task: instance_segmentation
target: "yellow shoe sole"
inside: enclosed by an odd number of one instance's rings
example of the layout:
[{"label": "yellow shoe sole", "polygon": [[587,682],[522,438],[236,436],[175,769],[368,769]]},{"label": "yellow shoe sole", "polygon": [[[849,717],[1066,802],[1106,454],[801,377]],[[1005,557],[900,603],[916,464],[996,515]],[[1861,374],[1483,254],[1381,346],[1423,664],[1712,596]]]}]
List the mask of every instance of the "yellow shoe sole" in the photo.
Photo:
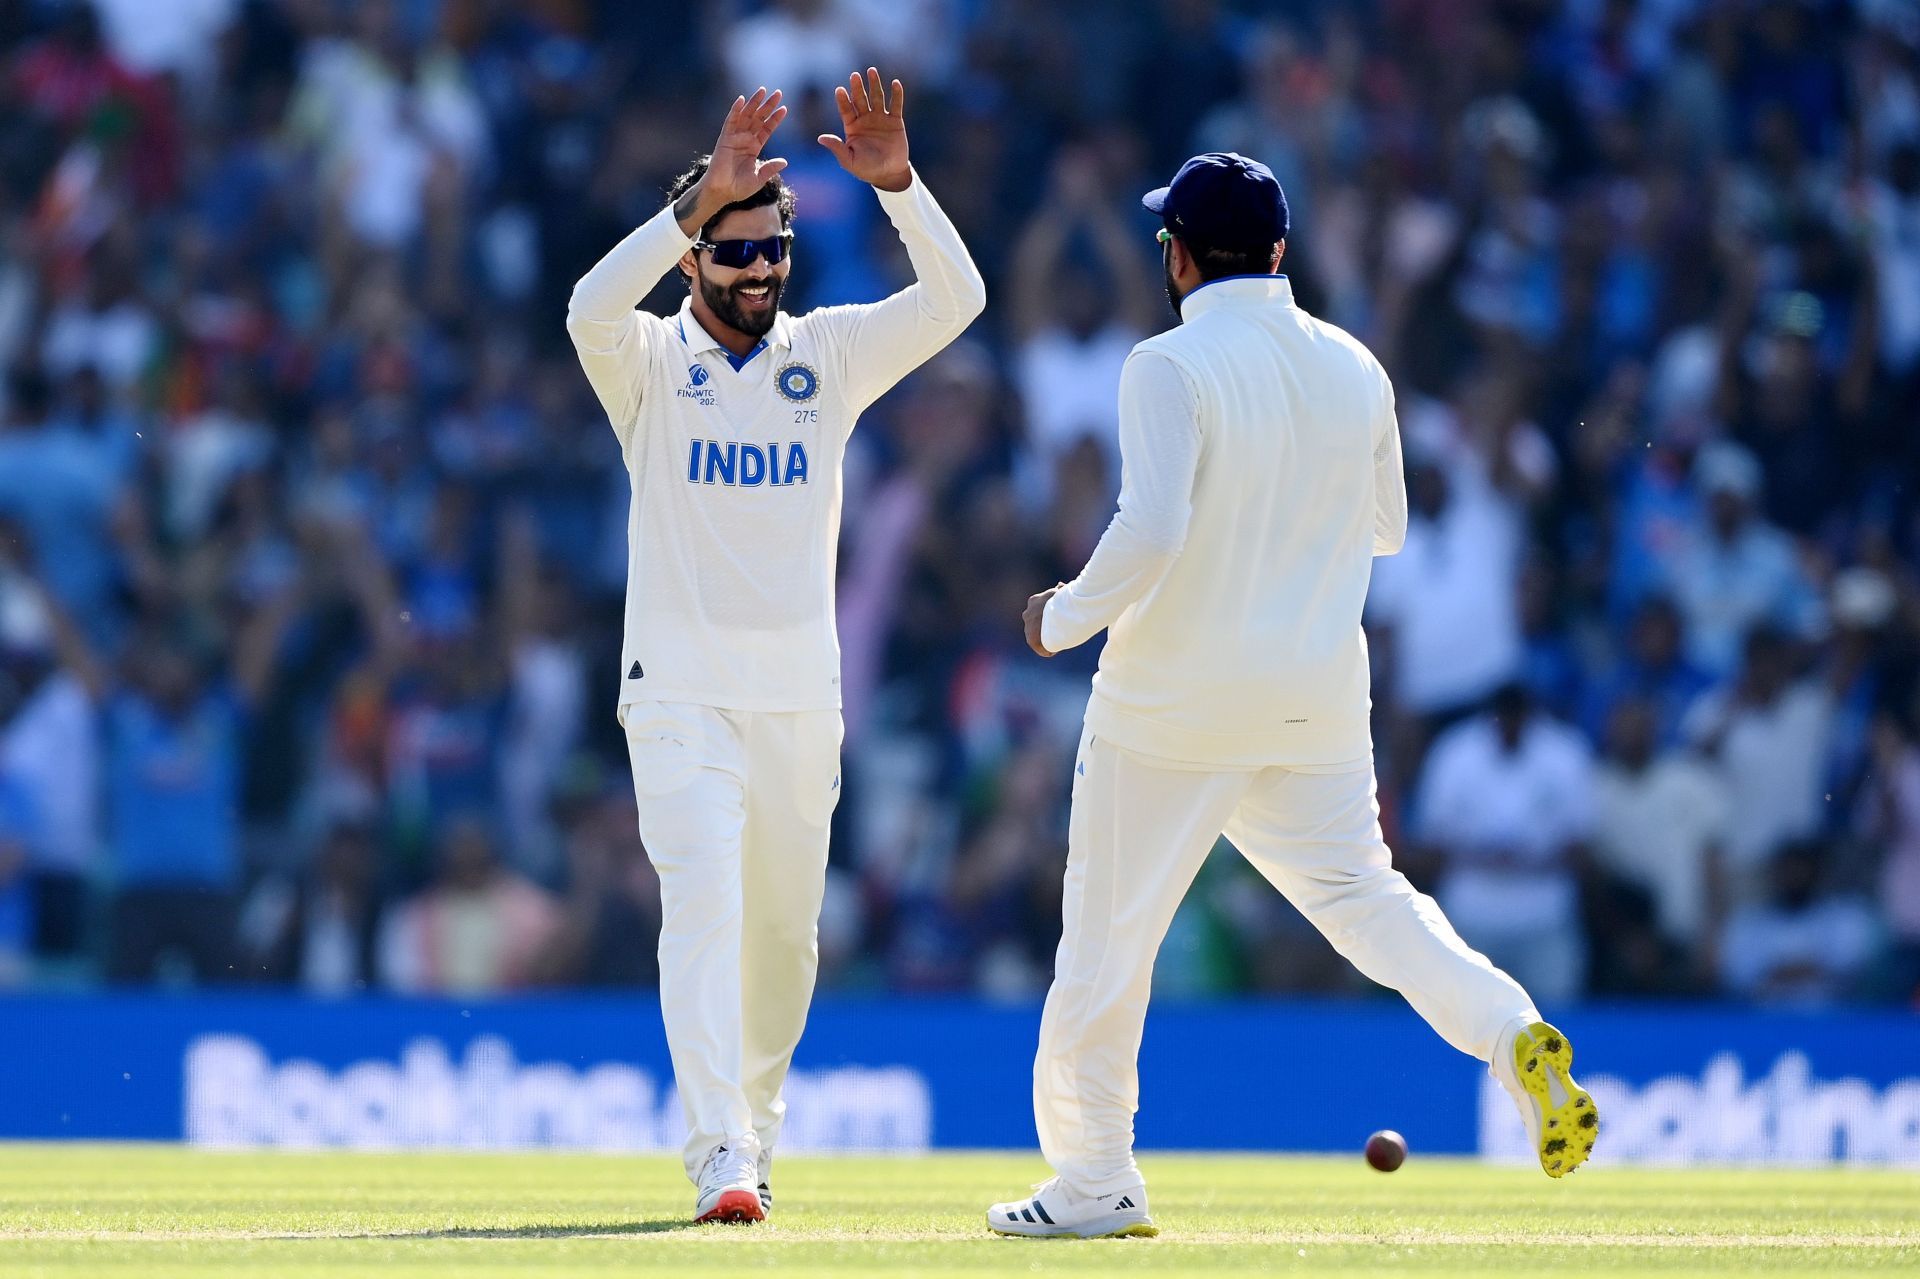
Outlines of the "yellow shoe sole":
[{"label": "yellow shoe sole", "polygon": [[1599,1132],[1599,1115],[1590,1095],[1573,1081],[1570,1071],[1573,1054],[1568,1037],[1546,1022],[1534,1022],[1517,1034],[1513,1047],[1513,1066],[1518,1083],[1540,1105],[1539,1156],[1544,1173],[1560,1179],[1588,1160]]},{"label": "yellow shoe sole", "polygon": [[1144,1238],[1157,1237],[1160,1232],[1156,1225],[1144,1222],[1131,1224],[1121,1229],[1096,1237],[1103,1238],[1127,1238],[1131,1237]]}]

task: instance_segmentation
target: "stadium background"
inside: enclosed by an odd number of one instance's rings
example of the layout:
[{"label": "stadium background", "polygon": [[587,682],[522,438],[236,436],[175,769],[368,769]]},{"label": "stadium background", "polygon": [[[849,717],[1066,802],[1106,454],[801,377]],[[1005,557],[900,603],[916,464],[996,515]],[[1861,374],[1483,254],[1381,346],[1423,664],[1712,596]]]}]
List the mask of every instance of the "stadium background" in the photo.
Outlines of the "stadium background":
[{"label": "stadium background", "polygon": [[[651,1060],[664,1081],[651,986],[654,891],[611,710],[617,679],[626,479],[561,327],[574,278],[657,205],[736,91],[777,85],[795,117],[775,136],[799,193],[792,309],[873,298],[903,283],[904,260],[873,200],[810,140],[827,126],[827,90],[873,60],[907,84],[913,157],[989,280],[990,305],[966,337],[865,415],[849,459],[839,602],[847,698],[846,793],[822,926],[824,1033],[801,1049],[823,1066],[920,1061],[941,1041],[921,1019],[946,1008],[954,1044],[1022,1096],[1034,1001],[1057,938],[1069,757],[1095,653],[1041,663],[1016,618],[1027,594],[1080,566],[1117,489],[1114,387],[1126,351],[1170,320],[1138,195],[1198,148],[1234,148],[1266,160],[1295,209],[1286,266],[1307,307],[1367,341],[1395,377],[1416,509],[1406,552],[1379,563],[1368,625],[1388,837],[1470,938],[1539,994],[1637,1047],[1594,1065],[1711,1088],[1710,1058],[1734,1052],[1747,1079],[1859,1072],[1891,1128],[1872,1157],[1920,1159],[1920,1087],[1895,1054],[1861,1065],[1843,1037],[1869,1026],[1903,1044],[1920,981],[1920,18],[1911,4],[1811,0],[7,0],[0,3],[0,972],[17,1134],[181,1136],[186,1056],[202,1032],[347,1071],[354,1060],[396,1061],[425,1024],[455,1061],[496,1018],[523,1060]],[[1177,921],[1157,973],[1164,1001],[1234,996],[1169,1080],[1223,1051],[1294,1054],[1349,1015],[1419,1035],[1231,855],[1218,856]],[[1649,1051],[1644,1037],[1671,1024],[1632,1000],[1724,1001],[1714,1040]],[[1209,1144],[1308,1145],[1322,1132],[1257,1127]],[[610,1001],[516,1001],[524,993],[595,987]],[[163,1081],[140,1107],[110,1097],[118,1082]],[[1435,1068],[1473,1104],[1463,1062]]]}]

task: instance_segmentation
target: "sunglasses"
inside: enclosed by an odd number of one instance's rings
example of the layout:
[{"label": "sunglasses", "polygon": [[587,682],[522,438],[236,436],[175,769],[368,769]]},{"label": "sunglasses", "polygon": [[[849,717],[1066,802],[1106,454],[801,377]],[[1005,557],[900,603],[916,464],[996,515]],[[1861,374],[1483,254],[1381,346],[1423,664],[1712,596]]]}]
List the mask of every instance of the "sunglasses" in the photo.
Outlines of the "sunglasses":
[{"label": "sunglasses", "polygon": [[764,256],[770,266],[779,264],[786,256],[793,239],[793,232],[789,230],[765,239],[738,239],[714,241],[699,240],[692,245],[696,251],[705,250],[710,251],[715,265],[732,269],[746,268],[757,258]]}]

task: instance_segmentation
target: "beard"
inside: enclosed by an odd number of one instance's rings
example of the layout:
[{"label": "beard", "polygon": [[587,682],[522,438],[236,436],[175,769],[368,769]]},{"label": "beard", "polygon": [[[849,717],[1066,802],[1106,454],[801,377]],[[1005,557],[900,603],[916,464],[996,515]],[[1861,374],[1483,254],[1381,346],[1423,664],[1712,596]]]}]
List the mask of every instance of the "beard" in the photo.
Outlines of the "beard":
[{"label": "beard", "polygon": [[1163,279],[1165,291],[1171,307],[1177,321],[1182,318],[1181,306],[1184,296],[1176,284],[1171,267],[1171,253],[1170,246],[1163,246]]},{"label": "beard", "polygon": [[[778,311],[784,281],[777,277],[769,277],[764,280],[742,280],[729,287],[723,287],[701,276],[699,285],[703,298],[716,316],[726,325],[750,337],[763,337],[770,331]],[[754,314],[744,308],[738,295],[741,288],[762,285],[769,287],[768,305],[764,313]]]}]

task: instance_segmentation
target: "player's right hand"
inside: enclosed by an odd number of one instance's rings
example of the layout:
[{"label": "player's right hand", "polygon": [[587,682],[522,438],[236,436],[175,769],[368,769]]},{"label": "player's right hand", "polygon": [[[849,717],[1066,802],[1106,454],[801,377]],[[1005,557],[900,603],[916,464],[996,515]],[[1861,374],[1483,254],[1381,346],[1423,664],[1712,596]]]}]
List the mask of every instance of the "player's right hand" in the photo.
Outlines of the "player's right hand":
[{"label": "player's right hand", "polygon": [[1044,646],[1042,635],[1046,604],[1066,584],[1060,583],[1030,597],[1023,614],[1023,627],[1026,640],[1033,652],[1044,658],[1050,658],[1056,655]]},{"label": "player's right hand", "polygon": [[761,151],[787,113],[780,90],[768,91],[762,86],[750,97],[736,97],[714,146],[706,175],[701,181],[701,204],[713,210],[751,195],[787,166],[785,158],[760,159]]}]

